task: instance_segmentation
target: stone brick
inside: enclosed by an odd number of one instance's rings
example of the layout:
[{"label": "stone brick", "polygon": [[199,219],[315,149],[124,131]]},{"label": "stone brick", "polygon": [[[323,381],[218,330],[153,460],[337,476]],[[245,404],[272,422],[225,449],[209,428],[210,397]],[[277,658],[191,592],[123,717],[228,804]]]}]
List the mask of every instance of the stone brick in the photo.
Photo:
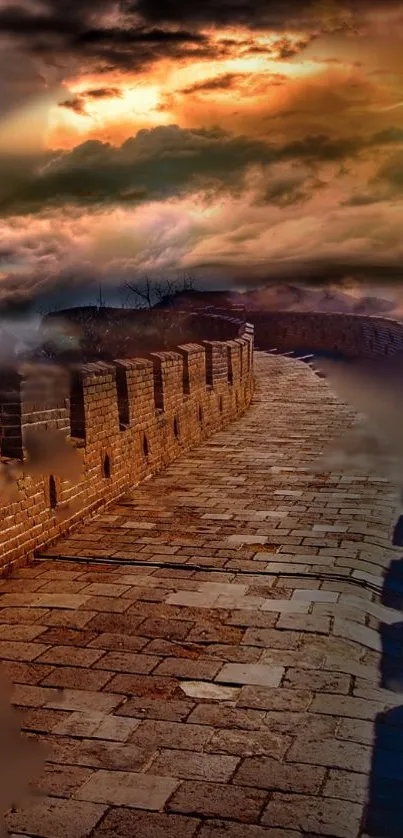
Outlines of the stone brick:
[{"label": "stone brick", "polygon": [[68,739],[61,737],[62,748],[65,746],[65,758],[61,761],[81,766],[102,769],[119,772],[124,771],[142,771],[152,755],[150,752],[140,748],[136,745],[107,740],[95,739]]},{"label": "stone brick", "polygon": [[311,766],[308,771],[306,765],[300,764],[292,764],[280,762],[276,758],[263,756],[256,756],[244,760],[238,769],[233,780],[235,785],[248,786],[265,789],[269,791],[278,791],[307,794],[318,794],[325,777],[325,769]]},{"label": "stone brick", "polygon": [[315,672],[305,669],[298,669],[288,668],[284,680],[284,687],[289,688],[308,689],[317,692],[348,694],[350,687],[351,678],[347,675],[329,672]]},{"label": "stone brick", "polygon": [[126,806],[153,811],[161,810],[167,800],[178,786],[178,780],[169,776],[158,776],[125,771],[114,771],[100,770],[95,772],[76,794],[76,799],[117,806]]},{"label": "stone brick", "polygon": [[277,759],[282,757],[290,743],[287,739],[276,734],[265,728],[259,731],[231,730],[221,730],[214,732],[205,747],[206,752],[231,754],[243,757],[265,754],[269,753]]},{"label": "stone brick", "polygon": [[109,584],[103,583],[95,583],[85,586],[85,596],[91,596],[118,597],[125,593],[125,592],[129,590],[130,585]]},{"label": "stone brick", "polygon": [[262,818],[263,824],[291,829],[298,823],[303,831],[320,835],[329,835],[338,838],[357,838],[363,808],[358,804],[342,801],[299,795],[289,795],[275,793],[268,805]]},{"label": "stone brick", "polygon": [[44,624],[49,627],[62,627],[80,630],[87,626],[88,623],[96,616],[95,612],[87,610],[79,611],[71,611],[63,609],[52,609],[45,614],[42,618]]},{"label": "stone brick", "polygon": [[60,691],[55,689],[47,688],[41,686],[20,684],[13,685],[12,698],[13,704],[23,707],[31,707],[40,708],[44,706],[50,706],[49,702],[53,700],[58,703],[60,702]]},{"label": "stone brick", "polygon": [[287,736],[305,736],[307,739],[320,740],[322,736],[335,735],[338,720],[334,717],[304,712],[280,711],[278,710],[265,713],[265,723],[270,730],[276,733]]},{"label": "stone brick", "polygon": [[258,662],[261,658],[261,648],[253,647],[224,645],[214,643],[203,648],[203,655],[220,659],[222,661],[241,663],[253,663]]},{"label": "stone brick", "polygon": [[207,820],[202,825],[201,830],[198,834],[198,838],[302,838],[302,834],[298,831],[292,830],[274,829],[256,825],[247,825],[229,821]]},{"label": "stone brick", "polygon": [[336,603],[339,597],[338,593],[330,590],[302,589],[295,589],[291,598],[294,600],[308,602],[315,602]]},{"label": "stone brick", "polygon": [[193,838],[200,822],[195,818],[189,818],[173,814],[154,814],[150,812],[144,813],[120,807],[114,809],[110,809],[100,824],[92,834],[92,838],[135,838],[161,838],[162,834],[166,838]]},{"label": "stone brick", "polygon": [[374,725],[372,721],[367,721],[356,719],[343,718],[338,722],[337,729],[337,736],[340,738],[370,745],[374,739]]},{"label": "stone brick", "polygon": [[88,600],[87,596],[79,594],[69,594],[55,593],[53,594],[50,593],[46,594],[42,594],[36,597],[35,605],[42,608],[51,608],[70,609],[74,610],[81,607],[85,606]]},{"label": "stone brick", "polygon": [[48,663],[56,665],[65,665],[89,667],[102,657],[103,651],[98,650],[84,649],[79,647],[65,646],[58,646],[56,645],[44,652],[38,660],[43,663]]},{"label": "stone brick", "polygon": [[206,726],[193,724],[188,722],[186,725],[174,722],[155,721],[143,721],[130,740],[141,747],[156,750],[160,748],[164,748],[181,749],[193,751],[202,751],[213,734],[213,729]]},{"label": "stone brick", "polygon": [[242,630],[236,627],[220,625],[208,623],[200,619],[195,627],[191,629],[187,637],[187,643],[208,643],[235,644],[239,643],[242,637]]},{"label": "stone brick", "polygon": [[206,725],[218,728],[226,728],[234,730],[239,729],[249,731],[258,730],[261,728],[265,714],[255,710],[244,710],[221,704],[215,704],[201,703],[196,706],[188,718],[189,723],[201,725]]},{"label": "stone brick", "polygon": [[61,647],[71,646],[86,647],[97,637],[96,633],[83,629],[83,630],[64,627],[44,628],[41,638],[41,642],[51,645],[55,645]]},{"label": "stone brick", "polygon": [[104,612],[110,614],[114,613],[123,614],[131,608],[133,604],[131,600],[125,598],[94,596],[88,598],[84,608],[96,612]]},{"label": "stone brick", "polygon": [[141,636],[152,638],[155,637],[163,637],[172,640],[184,640],[188,634],[194,623],[183,620],[177,620],[153,619],[151,618],[144,621],[141,626]]},{"label": "stone brick", "polygon": [[280,632],[274,629],[247,628],[242,640],[242,644],[273,649],[287,649],[291,650],[297,648],[300,635],[296,632]]},{"label": "stone brick", "polygon": [[0,620],[1,624],[32,624],[37,621],[46,626],[46,619],[47,615],[44,609],[35,607],[25,608],[17,608],[10,607],[6,608],[0,608]]},{"label": "stone brick", "polygon": [[118,674],[108,683],[108,692],[125,694],[131,696],[142,696],[152,698],[161,698],[168,699],[172,697],[178,688],[177,683],[174,679],[160,676],[146,675],[140,675]]},{"label": "stone brick", "polygon": [[291,613],[304,614],[308,613],[309,607],[309,602],[300,601],[296,599],[267,599],[261,607],[262,612],[269,611],[278,612],[282,614],[285,613]]},{"label": "stone brick", "polygon": [[250,628],[269,629],[275,625],[277,618],[277,614],[269,612],[263,612],[255,609],[251,610],[250,609],[244,610],[242,608],[238,608],[232,611],[226,622],[229,626],[252,627]]},{"label": "stone brick", "polygon": [[146,718],[169,721],[184,721],[194,707],[194,702],[183,700],[166,700],[162,698],[150,698],[142,696],[138,698],[131,698],[123,704],[116,711],[116,715],[129,716],[141,719]]},{"label": "stone brick", "polygon": [[261,664],[247,664],[227,663],[220,670],[215,680],[222,683],[228,683],[258,685],[270,687],[274,687],[279,685],[284,673],[284,668]]},{"label": "stone brick", "polygon": [[308,739],[304,736],[294,742],[287,754],[287,761],[337,768],[347,771],[366,773],[370,770],[371,760],[371,749],[366,746],[357,744],[328,737],[318,741]]},{"label": "stone brick", "polygon": [[51,764],[46,764],[39,778],[33,781],[32,785],[35,790],[41,794],[48,796],[64,798],[69,798],[93,775],[93,770],[89,768],[75,766]]},{"label": "stone brick", "polygon": [[106,670],[111,670],[117,672],[122,672],[138,674],[147,674],[153,670],[160,661],[159,657],[146,654],[139,654],[127,652],[114,652],[110,651],[103,655],[102,659],[95,663],[94,669],[99,668]]},{"label": "stone brick", "polygon": [[167,658],[156,668],[155,673],[157,675],[193,680],[194,679],[208,680],[213,678],[221,668],[221,663],[213,661],[201,660],[194,661],[185,659],[171,658]]},{"label": "stone brick", "polygon": [[124,742],[132,735],[140,723],[140,720],[137,720],[94,712],[74,712],[62,720],[52,728],[53,732],[57,734],[84,738],[95,737],[100,739]]},{"label": "stone brick", "polygon": [[382,648],[381,639],[379,633],[370,628],[345,620],[335,618],[333,631],[335,635],[351,640],[370,649],[381,652]]},{"label": "stone brick", "polygon": [[281,615],[276,625],[278,629],[286,629],[296,631],[310,632],[318,634],[328,634],[330,630],[330,619],[319,615],[315,616],[303,616],[296,614],[286,614]]},{"label": "stone brick", "polygon": [[102,633],[94,638],[89,644],[91,647],[114,651],[137,652],[143,649],[147,645],[148,639],[131,635],[119,634]]},{"label": "stone brick", "polygon": [[242,823],[252,823],[258,821],[267,796],[264,792],[254,789],[246,790],[240,795],[238,789],[228,785],[222,785],[210,782],[185,781],[176,791],[167,806],[168,811],[179,813],[200,815],[204,817],[212,817],[227,818],[240,821]]},{"label": "stone brick", "polygon": [[0,641],[0,658],[18,661],[32,661],[39,657],[39,656],[49,648],[45,644],[13,641]]},{"label": "stone brick", "polygon": [[311,707],[311,711],[343,717],[348,717],[354,719],[374,719],[378,713],[387,708],[387,704],[385,703],[371,701],[356,697],[350,696],[345,696],[317,695],[314,700]]},{"label": "stone brick", "polygon": [[20,661],[2,661],[1,672],[2,670],[3,677],[14,683],[37,685],[52,671],[52,666],[38,663],[28,663]]},{"label": "stone brick", "polygon": [[174,770],[177,777],[185,779],[197,779],[220,783],[228,781],[234,772],[239,762],[236,757],[230,756],[197,753],[174,750],[163,749],[154,760],[149,768],[147,773],[166,775],[172,774]]},{"label": "stone brick", "polygon": [[283,688],[267,688],[256,686],[246,686],[242,688],[240,697],[237,703],[238,707],[270,710],[299,711],[307,709],[312,699],[312,695],[310,692],[301,690],[291,690]]},{"label": "stone brick", "polygon": [[92,617],[88,624],[88,630],[96,632],[103,632],[111,634],[132,634],[143,620],[140,614],[126,613],[121,614],[119,613],[99,613]]},{"label": "stone brick", "polygon": [[330,770],[329,774],[323,789],[323,796],[360,803],[364,804],[369,794],[369,778],[367,775],[344,771]]},{"label": "stone brick", "polygon": [[[2,623],[1,626],[1,637],[3,641],[8,641],[27,642],[35,640],[38,636],[43,635],[46,631],[46,626],[34,623],[26,625],[22,625]],[[0,610],[0,615],[4,613]]]},{"label": "stone brick", "polygon": [[15,812],[6,816],[6,822],[9,829],[18,833],[20,832],[43,836],[43,838],[84,838],[89,835],[106,811],[106,805],[96,805],[92,803],[84,803],[77,800],[65,800],[54,797],[43,797],[32,806],[28,804],[25,808],[20,808]]},{"label": "stone brick", "polygon": [[40,708],[26,708],[17,708],[20,713],[20,722],[22,730],[33,731],[40,733],[50,733],[56,725],[69,716],[68,712],[59,711]]},{"label": "stone brick", "polygon": [[94,691],[78,690],[64,690],[60,694],[58,690],[48,690],[44,691],[44,703],[47,708],[52,709],[58,709],[68,711],[95,711],[107,713],[115,709],[122,703],[124,696],[107,693],[99,693]]},{"label": "stone brick", "polygon": [[41,685],[46,686],[76,690],[88,690],[95,691],[100,690],[113,678],[113,673],[109,671],[97,670],[89,670],[83,667],[57,666],[43,680]]}]

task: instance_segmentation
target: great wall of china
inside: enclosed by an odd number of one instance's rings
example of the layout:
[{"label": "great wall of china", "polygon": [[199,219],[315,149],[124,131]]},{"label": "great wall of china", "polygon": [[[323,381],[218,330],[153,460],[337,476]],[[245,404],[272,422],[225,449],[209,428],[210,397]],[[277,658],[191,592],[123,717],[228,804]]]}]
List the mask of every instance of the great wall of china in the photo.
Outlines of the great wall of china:
[{"label": "great wall of china", "polygon": [[182,345],[174,352],[150,353],[150,358],[123,359],[112,364],[98,363],[77,366],[70,371],[55,367],[33,367],[3,376],[1,403],[1,452],[3,463],[11,466],[23,458],[25,430],[35,428],[57,429],[64,432],[82,456],[84,477],[75,485],[49,474],[37,479],[24,475],[18,479],[19,495],[3,509],[4,526],[0,538],[0,568],[31,557],[35,550],[64,532],[88,514],[163,467],[182,452],[231,420],[249,404],[253,390],[253,331],[259,348],[335,352],[350,357],[385,357],[403,350],[403,325],[384,318],[353,315],[283,312],[246,312],[244,322],[227,312],[211,313],[205,323],[215,319],[225,332],[232,327],[234,339]]},{"label": "great wall of china", "polygon": [[[5,819],[13,838],[112,838],[117,835],[144,838],[401,838],[403,774],[402,550],[391,542],[400,509],[397,489],[376,473],[317,473],[311,467],[326,444],[342,435],[355,420],[354,409],[339,401],[326,382],[304,362],[281,354],[292,350],[381,359],[403,351],[403,325],[383,318],[340,315],[249,312],[241,324],[233,312],[212,312],[216,339],[145,358],[77,369],[70,378],[54,369],[60,401],[38,396],[38,374],[12,380],[3,407],[3,450],[14,463],[23,455],[25,427],[49,422],[71,435],[84,463],[84,479],[75,488],[48,476],[20,478],[20,498],[8,506],[2,562],[16,562],[0,584],[0,655],[6,675],[14,684],[13,702],[21,711],[23,736],[48,744],[48,763],[35,785],[36,798],[14,806]],[[80,504],[60,521],[57,510],[75,496]],[[36,549],[36,560],[24,565]]]},{"label": "great wall of china", "polygon": [[219,331],[233,334],[233,340],[214,340],[177,346],[176,351],[149,353],[149,357],[118,360],[112,364],[100,362],[66,368],[46,364],[29,366],[2,376],[0,399],[1,417],[1,452],[3,465],[11,469],[24,458],[24,437],[27,431],[42,429],[63,431],[82,458],[83,478],[73,484],[53,474],[35,476],[23,474],[18,478],[16,496],[2,507],[3,524],[0,540],[0,567],[7,568],[10,564],[32,558],[35,550],[64,532],[94,510],[118,497],[127,489],[160,470],[190,446],[197,444],[243,411],[250,402],[253,390],[253,328],[234,317],[219,317],[206,319],[207,325],[219,324]]}]

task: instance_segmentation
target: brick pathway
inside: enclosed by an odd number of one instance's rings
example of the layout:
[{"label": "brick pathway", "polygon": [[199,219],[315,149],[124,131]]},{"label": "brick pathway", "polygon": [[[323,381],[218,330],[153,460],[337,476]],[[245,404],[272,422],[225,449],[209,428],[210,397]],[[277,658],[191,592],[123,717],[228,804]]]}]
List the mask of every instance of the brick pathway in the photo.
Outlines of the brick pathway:
[{"label": "brick pathway", "polygon": [[[42,795],[7,817],[10,833],[55,838],[123,836],[145,838],[295,838],[318,835],[352,838],[365,833],[362,820],[371,763],[375,715],[398,704],[399,695],[380,688],[380,622],[395,623],[401,615],[383,605],[370,589],[348,582],[348,577],[381,586],[380,575],[399,551],[390,546],[390,532],[398,514],[394,490],[378,478],[312,474],[307,468],[323,444],[352,422],[351,410],[339,404],[324,382],[303,363],[256,353],[257,388],[252,408],[240,419],[49,550],[49,557],[1,582],[0,655],[15,686],[14,702],[21,707],[24,730],[52,746],[47,767],[37,785]],[[52,555],[112,558],[112,564],[54,562]]]}]

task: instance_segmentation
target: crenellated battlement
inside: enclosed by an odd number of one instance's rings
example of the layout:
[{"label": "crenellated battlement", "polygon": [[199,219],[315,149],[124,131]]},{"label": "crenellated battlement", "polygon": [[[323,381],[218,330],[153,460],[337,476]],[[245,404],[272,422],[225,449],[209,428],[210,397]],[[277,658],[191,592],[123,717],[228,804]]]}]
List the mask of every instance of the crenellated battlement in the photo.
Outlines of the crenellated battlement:
[{"label": "crenellated battlement", "polygon": [[[122,494],[130,487],[169,464],[183,451],[196,444],[232,420],[248,406],[253,392],[253,327],[238,320],[220,316],[207,332],[212,337],[221,329],[225,337],[233,333],[233,339],[183,343],[168,351],[146,352],[134,358],[61,366],[44,364],[30,365],[0,376],[1,453],[3,473],[16,472],[12,496],[3,487],[2,508],[3,528],[0,538],[0,567],[4,569],[29,559],[35,551],[71,528],[85,517]],[[49,461],[45,457],[43,473],[32,472],[26,448],[27,432],[34,431],[60,432],[60,440],[67,439],[69,444]],[[74,480],[64,478],[62,460],[72,450],[80,466],[81,476]],[[199,325],[210,320],[203,315],[197,318]]]}]

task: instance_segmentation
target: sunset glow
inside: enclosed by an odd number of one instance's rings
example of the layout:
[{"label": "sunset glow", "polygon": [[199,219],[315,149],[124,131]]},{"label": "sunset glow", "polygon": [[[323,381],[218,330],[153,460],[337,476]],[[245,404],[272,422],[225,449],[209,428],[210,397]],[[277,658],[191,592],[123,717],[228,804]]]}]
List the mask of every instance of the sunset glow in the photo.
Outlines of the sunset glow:
[{"label": "sunset glow", "polygon": [[100,13],[90,0],[71,7],[64,17],[54,0],[46,0],[40,8],[31,0],[23,0],[24,11],[11,17],[0,9],[0,34],[4,48],[3,109],[0,126],[2,220],[0,224],[1,271],[0,298],[15,292],[31,294],[73,275],[78,283],[96,272],[112,284],[145,271],[168,273],[186,267],[208,281],[241,274],[243,283],[300,268],[323,276],[399,275],[403,176],[402,5],[394,1],[292,2],[281,11],[278,3],[245,4],[230,12],[225,0],[171,6],[166,20],[156,0],[139,0],[138,4],[107,2]]}]

